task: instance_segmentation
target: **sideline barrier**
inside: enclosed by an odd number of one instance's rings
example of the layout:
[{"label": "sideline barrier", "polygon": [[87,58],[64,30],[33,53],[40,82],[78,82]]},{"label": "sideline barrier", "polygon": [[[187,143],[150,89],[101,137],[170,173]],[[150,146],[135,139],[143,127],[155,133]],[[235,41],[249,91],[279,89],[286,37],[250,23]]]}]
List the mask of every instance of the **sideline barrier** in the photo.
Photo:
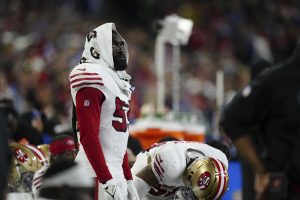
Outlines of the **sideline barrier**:
[{"label": "sideline barrier", "polygon": [[172,122],[159,119],[152,118],[150,119],[146,119],[136,120],[138,121],[130,126],[130,133],[134,138],[139,139],[144,150],[161,139],[165,137],[170,136],[174,137],[180,140],[194,141],[205,142],[205,130],[204,126],[188,123],[183,123],[174,121]]}]

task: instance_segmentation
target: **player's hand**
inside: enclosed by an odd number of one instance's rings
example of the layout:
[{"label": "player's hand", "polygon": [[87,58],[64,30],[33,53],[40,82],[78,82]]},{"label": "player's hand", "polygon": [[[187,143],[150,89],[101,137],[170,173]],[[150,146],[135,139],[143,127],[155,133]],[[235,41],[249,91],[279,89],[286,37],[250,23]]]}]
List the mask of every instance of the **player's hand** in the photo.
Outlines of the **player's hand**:
[{"label": "player's hand", "polygon": [[118,186],[116,181],[114,179],[110,179],[112,180],[107,181],[104,183],[102,183],[104,191],[104,200],[123,200],[123,199],[119,186]]},{"label": "player's hand", "polygon": [[264,195],[267,188],[269,184],[270,180],[269,174],[267,173],[263,173],[261,174],[256,174],[255,181],[255,189],[254,187],[256,194],[256,200],[262,200],[264,199]]},{"label": "player's hand", "polygon": [[133,180],[128,180],[127,182],[128,198],[130,200],[139,200],[139,196],[134,184]]}]

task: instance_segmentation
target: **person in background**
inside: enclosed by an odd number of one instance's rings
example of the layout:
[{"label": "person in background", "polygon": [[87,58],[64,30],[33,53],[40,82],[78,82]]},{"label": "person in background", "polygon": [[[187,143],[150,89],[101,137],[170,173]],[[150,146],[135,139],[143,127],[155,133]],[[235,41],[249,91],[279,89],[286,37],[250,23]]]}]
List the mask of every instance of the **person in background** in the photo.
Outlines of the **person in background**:
[{"label": "person in background", "polygon": [[35,198],[36,197],[37,197],[41,186],[43,181],[43,177],[46,172],[51,165],[53,163],[57,160],[61,159],[70,160],[74,161],[76,155],[75,152],[75,147],[73,137],[68,135],[60,135],[55,137],[52,141],[49,146],[50,156],[50,162],[49,164],[44,166],[37,171],[36,172],[33,177],[32,186],[32,192]]},{"label": "person in background", "polygon": [[54,161],[45,174],[40,193],[36,200],[48,199],[67,200],[92,200],[94,196],[94,189],[95,181],[89,176],[87,171],[84,170],[80,167],[73,161],[68,159],[59,159]]},{"label": "person in background", "polygon": [[[299,41],[292,56],[283,62],[273,66],[261,73],[255,78],[225,106],[220,119],[220,126],[223,131],[233,142],[236,147],[238,152],[246,161],[250,163],[255,173],[255,180],[254,187],[256,194],[256,199],[300,199],[300,180],[293,177],[299,177],[300,173],[299,168],[290,169],[291,164],[299,162],[300,157],[297,153],[297,141],[299,130],[300,108],[299,96],[300,88],[300,41]],[[262,141],[262,150],[258,152],[253,143],[252,137],[255,137],[256,141]],[[287,176],[290,183],[288,186],[284,179]],[[285,188],[289,186],[288,193],[285,192]],[[251,129],[256,126],[256,132]],[[293,155],[294,160],[290,158]],[[276,188],[275,186],[281,186]]]},{"label": "person in background", "polygon": [[134,164],[136,160],[136,156],[130,148],[127,148],[128,159],[129,163],[129,167],[131,168]]},{"label": "person in background", "polygon": [[1,99],[0,102],[0,109],[4,112],[2,112],[5,122],[5,128],[9,137],[10,140],[13,140],[14,136],[16,133],[16,132],[18,121],[19,114],[16,110],[11,99]]},{"label": "person in background", "polygon": [[43,125],[40,113],[36,110],[32,110],[21,114],[18,121],[16,133],[13,138],[16,142],[24,144],[31,144],[37,146],[44,143],[43,142],[42,134],[43,132]]},{"label": "person in background", "polygon": [[[255,173],[252,168],[249,162],[243,157],[238,155],[237,159],[238,159],[241,165],[242,177],[242,194],[243,200],[251,200],[255,199],[254,180],[255,182]],[[271,66],[271,62],[263,59],[264,58],[257,58],[253,63],[251,66],[250,74],[250,78],[252,81],[256,77],[262,72],[267,69]],[[257,124],[250,127],[252,128],[249,127],[250,132],[252,133],[250,137],[253,142],[255,148],[258,152],[263,151],[261,139],[257,136],[260,134],[260,129],[258,124]],[[241,96],[242,90],[241,90],[234,96]],[[224,124],[226,120],[227,119],[222,119]],[[230,144],[230,139],[229,142]]]},{"label": "person in background", "polygon": [[139,139],[132,137],[134,136],[129,135],[128,140],[128,145],[127,147],[133,152],[135,156],[143,150],[142,147],[141,143],[140,143]]},{"label": "person in background", "polygon": [[91,31],[86,37],[85,47],[79,64],[71,72],[69,77],[71,93],[76,112],[76,118],[78,123],[79,135],[79,151],[76,157],[76,162],[83,166],[90,174],[91,177],[97,178],[96,193],[95,195],[96,199],[111,198],[120,200],[129,198],[130,200],[139,198],[133,182],[128,160],[127,149],[129,131],[128,127],[129,123],[128,118],[130,108],[129,103],[133,89],[130,84],[131,77],[125,71],[128,64],[128,54],[127,43],[118,32],[114,23],[106,23]]}]

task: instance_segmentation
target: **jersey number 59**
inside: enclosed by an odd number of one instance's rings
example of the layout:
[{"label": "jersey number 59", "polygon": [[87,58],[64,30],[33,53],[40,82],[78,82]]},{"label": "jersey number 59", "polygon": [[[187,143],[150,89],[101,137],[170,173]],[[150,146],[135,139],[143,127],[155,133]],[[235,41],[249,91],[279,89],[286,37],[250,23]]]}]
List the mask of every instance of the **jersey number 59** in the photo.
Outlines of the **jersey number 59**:
[{"label": "jersey number 59", "polygon": [[[129,104],[128,104],[120,99],[119,97],[116,97],[115,101],[116,107],[116,109],[113,115],[113,116],[117,118],[121,118],[121,122],[117,120],[113,120],[112,123],[112,125],[116,131],[121,132],[126,132],[127,130],[127,122],[129,111]],[[126,113],[124,112],[127,111]]]}]

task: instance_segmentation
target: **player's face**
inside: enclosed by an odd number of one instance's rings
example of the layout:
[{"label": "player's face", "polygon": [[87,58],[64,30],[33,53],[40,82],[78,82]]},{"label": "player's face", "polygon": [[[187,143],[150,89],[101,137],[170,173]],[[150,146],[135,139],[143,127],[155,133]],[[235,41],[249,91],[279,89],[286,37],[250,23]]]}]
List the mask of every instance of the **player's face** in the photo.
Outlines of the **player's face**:
[{"label": "player's face", "polygon": [[113,56],[114,66],[115,70],[119,71],[124,70],[127,68],[127,64],[125,52],[125,43],[119,34],[115,31],[113,31],[112,34],[112,44]]}]

